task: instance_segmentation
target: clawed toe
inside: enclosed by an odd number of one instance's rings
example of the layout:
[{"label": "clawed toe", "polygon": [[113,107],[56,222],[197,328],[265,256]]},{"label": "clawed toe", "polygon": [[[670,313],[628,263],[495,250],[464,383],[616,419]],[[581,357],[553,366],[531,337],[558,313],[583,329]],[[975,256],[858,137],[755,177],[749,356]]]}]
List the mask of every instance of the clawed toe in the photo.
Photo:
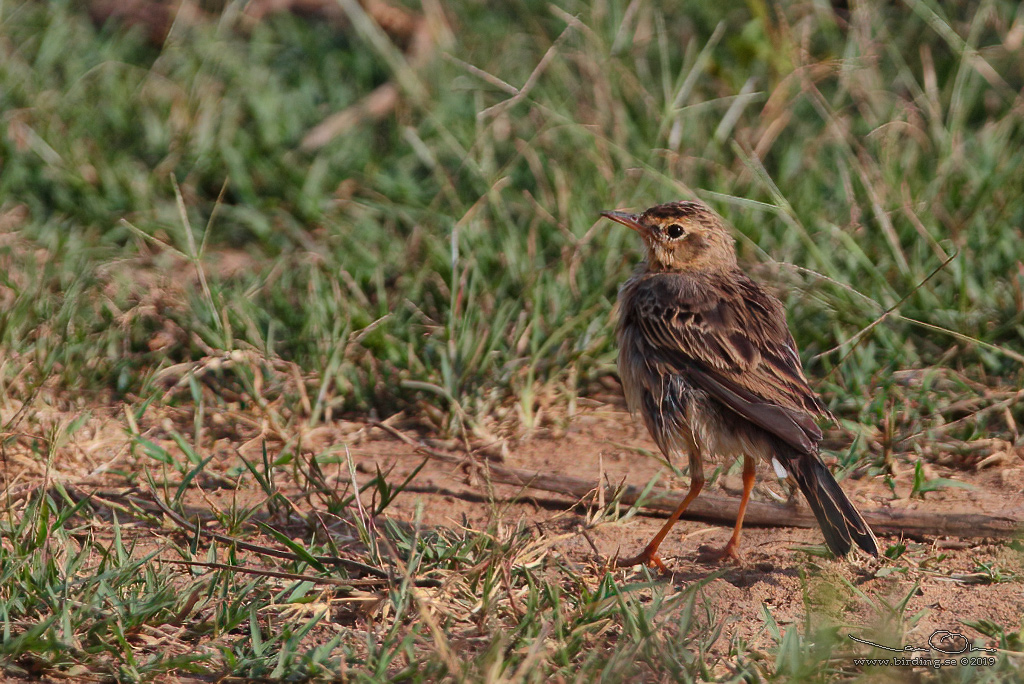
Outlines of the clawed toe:
[{"label": "clawed toe", "polygon": [[663,562],[657,554],[646,549],[637,556],[625,559],[617,559],[614,564],[614,567],[621,568],[626,568],[641,565],[652,568],[657,567],[662,573],[668,573],[668,568]]}]

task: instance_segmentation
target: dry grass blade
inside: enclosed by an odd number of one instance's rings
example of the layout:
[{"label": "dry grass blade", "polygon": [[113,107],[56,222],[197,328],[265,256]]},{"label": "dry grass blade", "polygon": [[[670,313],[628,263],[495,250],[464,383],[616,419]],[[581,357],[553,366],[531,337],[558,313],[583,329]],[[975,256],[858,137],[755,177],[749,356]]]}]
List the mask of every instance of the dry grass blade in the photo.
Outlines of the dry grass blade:
[{"label": "dry grass blade", "polygon": [[960,252],[955,252],[950,255],[926,277],[917,284],[892,306],[887,309],[867,326],[863,328],[850,338],[835,346],[814,356],[815,360],[829,355],[847,345],[852,345],[849,349],[834,367],[832,372],[839,368],[856,348],[862,338],[873,329],[886,320],[889,316],[894,314],[899,315],[898,310],[908,299],[954,260]]},{"label": "dry grass blade", "polygon": [[[209,562],[187,561],[175,559],[164,559],[162,562],[190,567],[205,568],[289,580],[307,582],[317,585],[345,588],[385,586],[390,582],[382,578],[378,579],[340,579],[328,577],[255,568],[244,566],[221,563]],[[417,586],[436,587],[442,585],[438,580],[422,579]]]}]

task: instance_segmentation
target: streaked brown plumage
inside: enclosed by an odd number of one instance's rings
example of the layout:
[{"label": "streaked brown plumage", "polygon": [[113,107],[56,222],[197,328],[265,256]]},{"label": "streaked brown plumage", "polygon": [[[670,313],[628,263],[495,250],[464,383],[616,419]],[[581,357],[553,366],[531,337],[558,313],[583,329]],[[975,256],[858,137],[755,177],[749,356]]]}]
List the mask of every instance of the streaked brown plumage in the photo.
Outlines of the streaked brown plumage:
[{"label": "streaked brown plumage", "polygon": [[854,542],[869,554],[878,555],[877,540],[817,454],[822,434],[815,419],[833,417],[808,384],[780,302],[738,268],[732,239],[718,216],[699,202],[676,202],[655,206],[638,215],[611,211],[602,214],[638,232],[643,239],[647,257],[620,290],[619,350],[618,365],[628,405],[634,414],[639,413],[662,452],[668,457],[688,456],[691,484],[686,497],[653,540],[637,557],[618,561],[619,566],[650,564],[665,568],[656,552],[668,531],[700,491],[704,481],[702,459],[709,457],[744,457],[743,492],[734,532],[721,555],[736,558],[744,513],[754,482],[757,456],[793,477],[809,502],[830,549],[837,555],[846,555]]}]

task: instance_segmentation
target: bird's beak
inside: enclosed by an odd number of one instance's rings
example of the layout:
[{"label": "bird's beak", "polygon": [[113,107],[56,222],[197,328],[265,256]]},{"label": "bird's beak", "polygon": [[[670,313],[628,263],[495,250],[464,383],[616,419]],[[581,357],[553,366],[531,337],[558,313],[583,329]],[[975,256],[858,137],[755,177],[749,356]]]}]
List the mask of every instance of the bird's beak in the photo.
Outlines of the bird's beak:
[{"label": "bird's beak", "polygon": [[639,215],[630,214],[625,212],[615,211],[602,211],[601,215],[628,227],[642,234],[647,234],[646,228],[639,222]]}]

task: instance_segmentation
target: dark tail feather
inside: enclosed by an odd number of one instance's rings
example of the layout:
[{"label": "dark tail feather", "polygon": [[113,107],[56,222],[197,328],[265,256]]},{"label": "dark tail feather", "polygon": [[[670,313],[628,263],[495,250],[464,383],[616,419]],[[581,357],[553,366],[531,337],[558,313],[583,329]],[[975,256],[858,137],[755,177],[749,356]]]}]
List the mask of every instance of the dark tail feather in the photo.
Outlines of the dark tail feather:
[{"label": "dark tail feather", "polygon": [[862,549],[873,556],[878,556],[878,546],[876,538],[861,515],[842,490],[828,469],[816,455],[801,454],[787,464],[809,504],[824,535],[827,545],[836,556],[844,556],[849,552],[854,542]]}]

